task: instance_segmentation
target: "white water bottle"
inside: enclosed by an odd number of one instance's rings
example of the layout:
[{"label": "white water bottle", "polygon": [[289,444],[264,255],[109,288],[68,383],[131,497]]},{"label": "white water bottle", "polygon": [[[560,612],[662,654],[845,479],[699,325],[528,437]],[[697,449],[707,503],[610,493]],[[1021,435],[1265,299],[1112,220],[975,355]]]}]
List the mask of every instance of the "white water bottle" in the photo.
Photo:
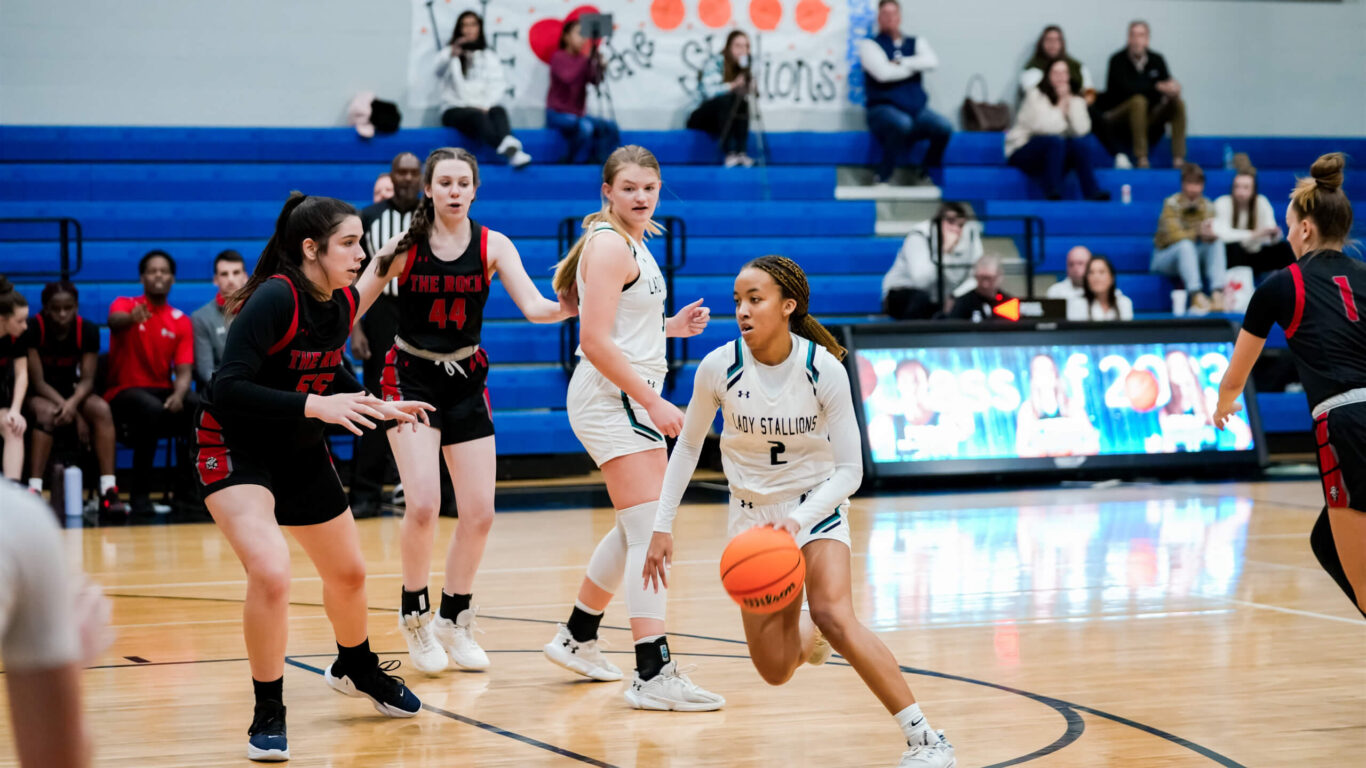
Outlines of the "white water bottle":
[{"label": "white water bottle", "polygon": [[79,466],[67,466],[64,470],[62,479],[64,492],[63,497],[64,512],[67,517],[78,517],[82,516],[83,494],[83,473]]}]

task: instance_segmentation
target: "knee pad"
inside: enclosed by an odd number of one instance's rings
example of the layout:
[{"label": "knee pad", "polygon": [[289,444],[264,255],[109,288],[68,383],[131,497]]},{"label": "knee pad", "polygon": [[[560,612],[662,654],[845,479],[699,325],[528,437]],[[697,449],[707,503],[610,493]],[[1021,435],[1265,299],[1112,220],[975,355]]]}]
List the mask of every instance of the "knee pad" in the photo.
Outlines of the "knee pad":
[{"label": "knee pad", "polygon": [[627,546],[625,537],[620,525],[616,525],[602,538],[596,547],[589,561],[586,577],[604,591],[615,594],[621,584],[625,572],[627,556]]},{"label": "knee pad", "polygon": [[665,619],[667,598],[666,590],[661,586],[657,593],[653,588],[644,586],[642,575],[650,541],[653,535],[653,528],[658,501],[654,500],[618,512],[618,525],[623,529],[627,545],[627,554],[625,572],[627,579],[626,598],[629,618]]}]

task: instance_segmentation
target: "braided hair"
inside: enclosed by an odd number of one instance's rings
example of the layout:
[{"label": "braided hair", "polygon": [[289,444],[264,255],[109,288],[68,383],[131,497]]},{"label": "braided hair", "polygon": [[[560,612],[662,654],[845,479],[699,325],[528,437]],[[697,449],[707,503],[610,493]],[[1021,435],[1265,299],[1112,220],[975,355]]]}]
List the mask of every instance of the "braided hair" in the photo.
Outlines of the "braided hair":
[{"label": "braided hair", "polygon": [[842,361],[848,352],[826,328],[809,313],[810,287],[805,273],[795,261],[779,255],[767,255],[752,260],[743,267],[759,269],[769,275],[779,287],[784,298],[796,301],[796,307],[789,318],[789,325],[793,333],[826,348],[837,359]]},{"label": "braided hair", "polygon": [[[406,231],[396,245],[393,252],[379,258],[378,272],[380,276],[387,277],[393,262],[398,254],[406,252],[419,241],[427,237],[436,218],[434,203],[429,196],[424,195],[421,199]],[[423,171],[424,188],[430,188],[436,166],[443,160],[459,160],[468,164],[472,172],[473,182],[476,189],[480,186],[478,161],[473,154],[463,148],[449,147],[441,147],[431,151],[424,162]]]}]

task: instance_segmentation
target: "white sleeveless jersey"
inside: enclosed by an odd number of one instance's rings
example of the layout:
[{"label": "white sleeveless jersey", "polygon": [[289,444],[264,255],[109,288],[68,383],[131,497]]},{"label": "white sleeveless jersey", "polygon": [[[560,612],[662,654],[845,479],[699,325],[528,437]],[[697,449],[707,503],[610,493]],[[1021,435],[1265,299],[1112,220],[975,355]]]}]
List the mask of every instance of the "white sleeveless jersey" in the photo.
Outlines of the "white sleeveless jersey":
[{"label": "white sleeveless jersey", "polygon": [[[611,339],[635,369],[662,377],[667,370],[665,324],[667,291],[664,276],[649,250],[644,245],[625,238],[639,268],[638,278],[622,289],[611,332]],[[620,236],[608,223],[597,223],[587,236],[590,240],[605,232]],[[582,262],[576,277],[582,297]],[[575,353],[586,362],[581,347]]]},{"label": "white sleeveless jersey", "polygon": [[[793,334],[793,351],[781,365],[769,367],[756,362],[741,339],[711,352],[701,365],[707,368],[707,378],[722,410],[723,422],[720,444],[724,469],[732,494],[750,503],[765,504],[785,501],[805,493],[832,476],[835,467],[826,404],[832,396],[848,398],[847,375],[842,365],[821,346]],[[836,386],[842,378],[845,387]]]}]

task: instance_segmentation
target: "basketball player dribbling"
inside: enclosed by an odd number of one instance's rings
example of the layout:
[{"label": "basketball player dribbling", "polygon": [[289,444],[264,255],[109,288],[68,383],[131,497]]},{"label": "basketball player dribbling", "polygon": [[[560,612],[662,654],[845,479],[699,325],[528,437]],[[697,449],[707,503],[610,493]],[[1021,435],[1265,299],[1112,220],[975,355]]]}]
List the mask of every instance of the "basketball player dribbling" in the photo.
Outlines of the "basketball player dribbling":
[{"label": "basketball player dribbling", "polygon": [[848,498],[862,483],[862,455],[848,376],[840,361],[847,352],[808,311],[810,290],[805,274],[793,260],[778,256],[764,256],[745,265],[734,282],[734,299],[741,338],[709,353],[698,367],[693,394],[665,477],[652,539],[642,576],[649,586],[666,586],[673,548],[672,523],[718,406],[722,409],[724,425],[720,442],[724,469],[730,492],[728,534],[733,537],[754,526],[771,526],[793,535],[806,560],[805,590],[810,614],[798,599],[772,614],[741,613],[754,668],[771,686],[785,683],[802,663],[823,664],[832,648],[846,659],[897,721],[908,744],[899,764],[902,768],[952,768],[955,764],[954,747],[927,723],[890,651],[854,614],[851,582]]},{"label": "basketball player dribbling", "polygon": [[1221,380],[1214,424],[1221,428],[1242,405],[1237,402],[1273,324],[1281,325],[1311,408],[1326,504],[1311,533],[1311,546],[1319,562],[1366,617],[1366,487],[1366,310],[1366,303],[1358,292],[1366,289],[1366,265],[1344,254],[1353,221],[1352,205],[1342,189],[1344,156],[1337,152],[1317,158],[1309,176],[1296,184],[1286,211],[1287,238],[1297,262],[1276,272],[1258,287],[1250,301],[1230,363]]}]

